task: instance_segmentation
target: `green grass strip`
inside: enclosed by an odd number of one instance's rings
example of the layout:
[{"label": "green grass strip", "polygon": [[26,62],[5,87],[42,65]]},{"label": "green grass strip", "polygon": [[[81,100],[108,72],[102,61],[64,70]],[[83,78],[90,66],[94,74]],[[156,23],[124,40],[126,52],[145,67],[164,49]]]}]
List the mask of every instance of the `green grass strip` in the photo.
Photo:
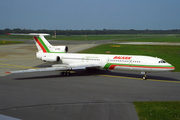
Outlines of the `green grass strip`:
[{"label": "green grass strip", "polygon": [[111,63],[107,63],[104,67],[104,69],[108,69],[111,65],[123,65],[127,67],[127,66],[132,67],[130,66],[135,67],[172,67],[174,66],[169,66],[165,65],[167,66],[157,65],[142,65],[134,64],[128,63],[130,64],[125,64]]},{"label": "green grass strip", "polygon": [[132,38],[120,40],[116,40],[116,41],[123,42],[180,42],[180,37],[178,36],[161,36],[163,37],[160,36],[158,37],[146,37]]},{"label": "green grass strip", "polygon": [[171,101],[167,102],[134,102],[135,107],[140,120],[180,120],[180,101]]},{"label": "green grass strip", "polygon": [[[163,34],[109,34],[103,35],[105,34],[101,34],[97,35],[68,35],[70,36],[64,35],[57,35],[56,38],[51,37],[54,35],[46,36],[46,39],[51,40],[69,40],[84,41],[107,40],[113,40],[113,39],[123,42],[121,41],[129,42],[133,41],[134,42],[180,42],[180,35],[176,34],[169,35]],[[23,35],[17,36],[19,35],[0,35],[0,39],[32,39],[32,36]]]}]

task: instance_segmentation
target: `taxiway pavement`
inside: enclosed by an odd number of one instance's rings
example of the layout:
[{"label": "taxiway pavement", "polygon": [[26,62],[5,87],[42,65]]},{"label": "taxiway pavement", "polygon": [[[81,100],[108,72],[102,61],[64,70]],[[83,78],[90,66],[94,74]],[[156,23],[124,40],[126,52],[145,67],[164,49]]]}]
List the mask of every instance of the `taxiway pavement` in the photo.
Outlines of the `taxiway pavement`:
[{"label": "taxiway pavement", "polygon": [[35,73],[15,74],[7,75],[9,76],[0,77],[0,114],[20,119],[41,119],[45,120],[52,119],[57,120],[61,119],[76,120],[106,120],[110,119],[114,120],[125,119],[138,120],[137,114],[133,104],[134,101],[179,101],[180,99],[179,90],[180,92],[180,77],[179,73],[156,73],[148,75],[149,80],[142,80],[142,76],[138,73],[130,72],[111,72],[104,70],[99,70],[95,72],[79,71],[74,72],[71,76],[60,76],[58,72],[45,72]]},{"label": "taxiway pavement", "polygon": [[[0,76],[0,118],[23,119],[27,120],[34,119],[40,119],[47,120],[51,119],[86,120],[108,120],[110,119],[115,120],[123,119],[139,120],[133,104],[134,101],[179,101],[180,97],[179,93],[180,89],[180,74],[176,72],[156,73],[152,73],[148,74],[148,80],[142,80],[142,74],[135,72],[128,72],[120,71],[122,72],[113,71],[99,70],[94,72],[84,71],[74,71],[71,76],[60,76],[58,71],[50,72],[29,73],[4,75]],[[21,69],[27,67],[32,67],[34,66],[39,67],[48,66],[48,64],[42,64],[42,62],[35,58],[35,54],[36,48],[34,44],[33,45],[29,44],[20,44],[20,46],[12,45],[11,47],[15,53],[0,58],[0,69]],[[90,43],[68,43],[70,50],[77,51],[98,45],[92,42]],[[19,53],[23,52],[21,57]],[[54,41],[55,44],[58,41]]]}]

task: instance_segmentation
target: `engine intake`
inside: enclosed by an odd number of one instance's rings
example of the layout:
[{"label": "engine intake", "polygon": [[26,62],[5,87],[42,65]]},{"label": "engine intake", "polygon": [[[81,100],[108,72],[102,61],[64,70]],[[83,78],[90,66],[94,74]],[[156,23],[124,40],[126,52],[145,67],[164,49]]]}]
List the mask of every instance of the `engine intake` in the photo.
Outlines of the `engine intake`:
[{"label": "engine intake", "polygon": [[68,47],[66,46],[53,46],[53,48],[51,48],[51,51],[54,52],[68,52]]},{"label": "engine intake", "polygon": [[58,56],[52,57],[54,56],[46,56],[48,57],[44,56],[46,57],[42,57],[42,60],[45,62],[59,62],[60,61],[60,57]]}]

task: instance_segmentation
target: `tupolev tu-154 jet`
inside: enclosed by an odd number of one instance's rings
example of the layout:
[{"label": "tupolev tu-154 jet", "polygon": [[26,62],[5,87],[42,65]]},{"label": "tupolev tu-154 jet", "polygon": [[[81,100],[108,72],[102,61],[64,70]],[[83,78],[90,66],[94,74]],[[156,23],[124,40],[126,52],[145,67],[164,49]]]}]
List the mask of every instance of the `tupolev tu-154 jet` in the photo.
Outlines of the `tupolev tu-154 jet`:
[{"label": "tupolev tu-154 jet", "polygon": [[133,55],[116,55],[96,54],[89,54],[71,53],[67,53],[68,51],[68,47],[66,46],[54,46],[49,43],[45,38],[44,36],[50,35],[48,34],[41,34],[37,33],[23,34],[16,34],[10,33],[13,35],[29,35],[33,37],[35,41],[38,51],[36,54],[36,57],[45,62],[47,62],[52,63],[52,67],[41,68],[35,69],[31,69],[14,71],[6,72],[7,73],[21,73],[30,72],[51,71],[61,71],[61,75],[70,75],[70,71],[72,70],[85,69],[98,69],[117,70],[138,71],[142,74],[144,74],[143,79],[147,79],[146,73],[151,72],[160,72],[171,71],[175,69],[175,67],[168,63],[164,60],[156,57],[147,56]]}]

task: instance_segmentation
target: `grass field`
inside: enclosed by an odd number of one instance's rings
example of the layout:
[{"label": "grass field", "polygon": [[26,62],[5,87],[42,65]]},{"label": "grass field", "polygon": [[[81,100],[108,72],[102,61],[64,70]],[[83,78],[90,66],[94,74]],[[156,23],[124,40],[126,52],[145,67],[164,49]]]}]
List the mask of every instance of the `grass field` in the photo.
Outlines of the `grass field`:
[{"label": "grass field", "polygon": [[[119,41],[136,41],[153,42],[180,42],[180,38],[179,35],[175,35],[167,36],[169,35],[152,34],[131,34],[133,35],[125,34],[109,34],[105,35],[86,35],[86,37],[85,39],[85,35],[72,35],[68,36],[64,35],[57,35],[57,38],[52,38],[52,35],[48,36],[45,37],[49,40],[74,40],[83,41],[88,40],[86,41],[91,40],[108,40],[113,39]],[[0,39],[32,39],[32,37],[31,36],[23,35],[25,36],[11,35],[0,35]]]},{"label": "grass field", "polygon": [[63,40],[82,40],[80,41],[85,40],[104,40],[117,39],[115,40],[122,39],[136,38],[149,37],[155,37],[160,35],[137,35],[139,34],[135,35],[137,34],[132,35],[120,34],[108,34],[106,35],[86,35],[86,38],[85,35],[74,35],[68,36],[62,35],[58,35],[56,39]]},{"label": "grass field", "polygon": [[170,101],[172,102],[134,102],[135,107],[138,114],[140,120],[180,120],[180,101],[172,101],[174,102]]},{"label": "grass field", "polygon": [[[180,47],[178,46],[173,46],[151,45],[121,45],[117,47],[116,48],[117,44],[104,44],[106,45],[102,45],[92,48],[83,51],[80,53],[87,53],[102,54],[106,54],[107,51],[111,52],[111,54],[129,55],[143,55],[156,57],[161,58],[165,60],[174,66],[175,66],[176,69],[173,71],[180,72]],[[116,47],[113,47],[114,46]]]},{"label": "grass field", "polygon": [[128,39],[124,40],[126,39],[122,40],[117,40],[115,41],[119,41],[123,42],[121,41],[130,42],[180,42],[180,37],[176,36],[167,36],[165,37],[144,37],[146,38],[142,37],[137,39],[137,38]]},{"label": "grass field", "polygon": [[[71,36],[63,35],[57,35],[56,38],[52,38],[52,35],[48,36],[46,36],[47,39],[54,40],[81,40],[79,41],[86,40],[100,40],[115,39],[130,38],[148,37],[152,37],[157,35],[131,35],[115,34],[110,34],[106,35],[86,35],[86,38],[85,35],[69,35]],[[31,36],[23,35],[25,36],[11,35],[0,35],[0,39],[32,39],[32,37]]]}]

